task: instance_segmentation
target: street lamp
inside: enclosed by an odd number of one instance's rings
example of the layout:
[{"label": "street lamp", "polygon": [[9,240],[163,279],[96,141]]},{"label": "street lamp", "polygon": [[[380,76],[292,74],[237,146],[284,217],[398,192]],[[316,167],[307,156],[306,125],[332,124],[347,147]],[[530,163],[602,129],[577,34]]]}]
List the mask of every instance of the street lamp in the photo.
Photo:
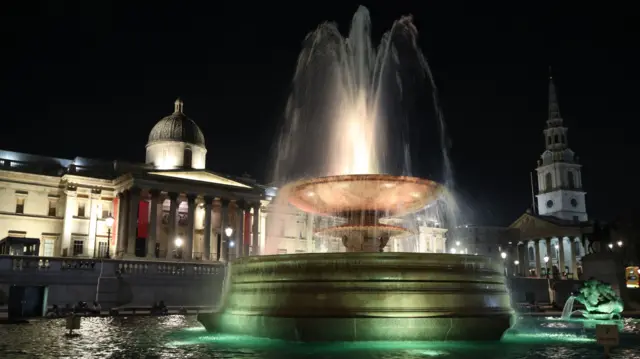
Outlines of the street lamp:
[{"label": "street lamp", "polygon": [[451,248],[450,251],[452,254],[456,254],[456,248]]},{"label": "street lamp", "polygon": [[609,243],[608,246],[610,249],[613,249],[613,243]]},{"label": "street lamp", "polygon": [[105,224],[107,227],[107,245],[106,258],[109,259],[110,257],[110,251],[111,233],[111,229],[114,224],[115,220],[110,214],[109,214],[107,218],[105,218]]},{"label": "street lamp", "polygon": [[544,256],[543,259],[545,263],[545,269],[546,277],[549,278],[548,267],[547,262],[548,264],[549,258],[549,256]]},{"label": "street lamp", "polygon": [[516,268],[516,273],[514,273],[514,276],[516,276],[518,272],[519,260],[514,260],[515,270]]},{"label": "street lamp", "polygon": [[174,241],[175,246],[178,248],[180,248],[182,246],[183,242],[183,240],[179,237],[177,237]]},{"label": "street lamp", "polygon": [[501,254],[500,254],[502,259],[506,259],[507,255],[507,253],[505,252],[501,252]]},{"label": "street lamp", "polygon": [[622,247],[623,243],[620,239],[617,243],[618,247]]},{"label": "street lamp", "polygon": [[225,233],[227,237],[231,237],[233,233],[233,228],[229,226],[225,228]]},{"label": "street lamp", "polygon": [[505,260],[507,256],[507,253],[505,252],[501,252],[500,255],[503,260],[504,273],[506,277],[508,275],[507,270],[506,262]]}]

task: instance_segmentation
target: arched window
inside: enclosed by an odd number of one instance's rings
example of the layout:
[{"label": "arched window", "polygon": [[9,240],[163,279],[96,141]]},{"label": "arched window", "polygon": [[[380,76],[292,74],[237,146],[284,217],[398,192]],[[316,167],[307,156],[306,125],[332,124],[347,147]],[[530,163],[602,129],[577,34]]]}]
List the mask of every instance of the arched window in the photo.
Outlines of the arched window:
[{"label": "arched window", "polygon": [[185,148],[183,156],[183,167],[186,168],[192,168],[192,150],[189,148]]},{"label": "arched window", "polygon": [[576,188],[575,176],[573,171],[569,171],[571,172],[568,172],[568,185],[570,189],[572,189]]},{"label": "arched window", "polygon": [[535,256],[534,249],[533,247],[528,247],[528,251],[529,261],[533,261],[535,260]]},{"label": "arched window", "polygon": [[553,137],[555,137],[555,142],[556,144],[559,143],[559,135],[557,134]]},{"label": "arched window", "polygon": [[545,175],[545,190],[548,191],[552,189],[552,175],[550,172]]}]

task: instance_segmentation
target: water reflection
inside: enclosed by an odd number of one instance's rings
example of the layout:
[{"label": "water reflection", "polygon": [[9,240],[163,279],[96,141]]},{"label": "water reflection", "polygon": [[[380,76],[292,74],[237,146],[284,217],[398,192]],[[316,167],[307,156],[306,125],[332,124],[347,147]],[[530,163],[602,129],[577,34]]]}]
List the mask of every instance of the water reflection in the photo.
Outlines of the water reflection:
[{"label": "water reflection", "polygon": [[[64,319],[36,321],[30,324],[0,326],[0,358],[154,358],[210,358],[259,359],[304,358],[393,359],[441,358],[464,359],[496,359],[500,358],[513,359],[552,358],[565,359],[598,358],[602,356],[602,348],[593,343],[592,338],[533,335],[509,335],[500,343],[471,343],[449,342],[445,343],[401,342],[306,344],[239,336],[206,333],[193,317],[177,316],[153,317],[83,318],[81,329],[77,331],[78,337],[67,338]],[[613,352],[613,358],[640,359],[640,339],[630,343],[625,343]]]}]

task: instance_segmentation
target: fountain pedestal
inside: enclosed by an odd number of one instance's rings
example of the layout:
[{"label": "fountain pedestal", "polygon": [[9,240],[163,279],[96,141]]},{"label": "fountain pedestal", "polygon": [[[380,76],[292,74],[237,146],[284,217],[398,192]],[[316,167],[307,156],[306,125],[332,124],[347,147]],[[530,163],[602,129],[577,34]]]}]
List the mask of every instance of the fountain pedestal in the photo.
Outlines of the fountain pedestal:
[{"label": "fountain pedestal", "polygon": [[315,253],[309,254],[245,257],[232,264],[229,288],[221,312],[199,315],[198,319],[209,331],[302,341],[360,341],[415,340],[419,341],[466,340],[499,340],[510,324],[512,312],[501,263],[486,257],[442,254],[407,253]]}]

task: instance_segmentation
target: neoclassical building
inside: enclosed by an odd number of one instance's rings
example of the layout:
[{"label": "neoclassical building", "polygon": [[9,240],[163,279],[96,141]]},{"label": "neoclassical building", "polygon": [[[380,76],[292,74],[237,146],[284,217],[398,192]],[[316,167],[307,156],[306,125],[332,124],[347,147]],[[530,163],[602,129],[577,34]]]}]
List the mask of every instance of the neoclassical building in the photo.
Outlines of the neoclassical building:
[{"label": "neoclassical building", "polygon": [[46,256],[65,256],[88,257],[226,260],[251,253],[258,253],[265,240],[264,218],[265,188],[249,178],[241,178],[223,175],[205,169],[206,151],[204,136],[196,124],[184,114],[183,101],[177,99],[173,113],[160,120],[151,130],[146,148],[146,164],[98,161],[79,157],[72,159],[53,158],[0,150],[0,243],[4,243],[2,254],[26,254]]},{"label": "neoclassical building", "polygon": [[542,277],[551,276],[558,278],[578,278],[581,268],[581,260],[589,243],[586,234],[590,233],[592,226],[588,219],[585,200],[586,194],[582,186],[581,166],[575,153],[568,146],[568,128],[564,126],[563,119],[560,114],[553,78],[549,79],[549,114],[544,132],[545,148],[536,168],[537,188],[536,200],[533,211],[529,210],[517,219],[510,227],[520,229],[520,241],[514,250],[516,258],[514,264],[516,272],[524,276]]},{"label": "neoclassical building", "polygon": [[[52,257],[105,258],[227,261],[242,255],[345,251],[340,240],[316,238],[315,232],[327,219],[304,213],[290,206],[276,205],[273,200],[278,189],[260,184],[250,178],[224,175],[205,169],[207,151],[204,135],[196,123],[185,115],[183,102],[179,99],[175,101],[173,113],[163,118],[151,129],[146,146],[145,164],[95,160],[79,157],[72,159],[55,158],[0,150],[0,254],[33,255]],[[413,237],[400,239],[392,237],[385,251],[445,252],[445,229],[417,218]]]}]

